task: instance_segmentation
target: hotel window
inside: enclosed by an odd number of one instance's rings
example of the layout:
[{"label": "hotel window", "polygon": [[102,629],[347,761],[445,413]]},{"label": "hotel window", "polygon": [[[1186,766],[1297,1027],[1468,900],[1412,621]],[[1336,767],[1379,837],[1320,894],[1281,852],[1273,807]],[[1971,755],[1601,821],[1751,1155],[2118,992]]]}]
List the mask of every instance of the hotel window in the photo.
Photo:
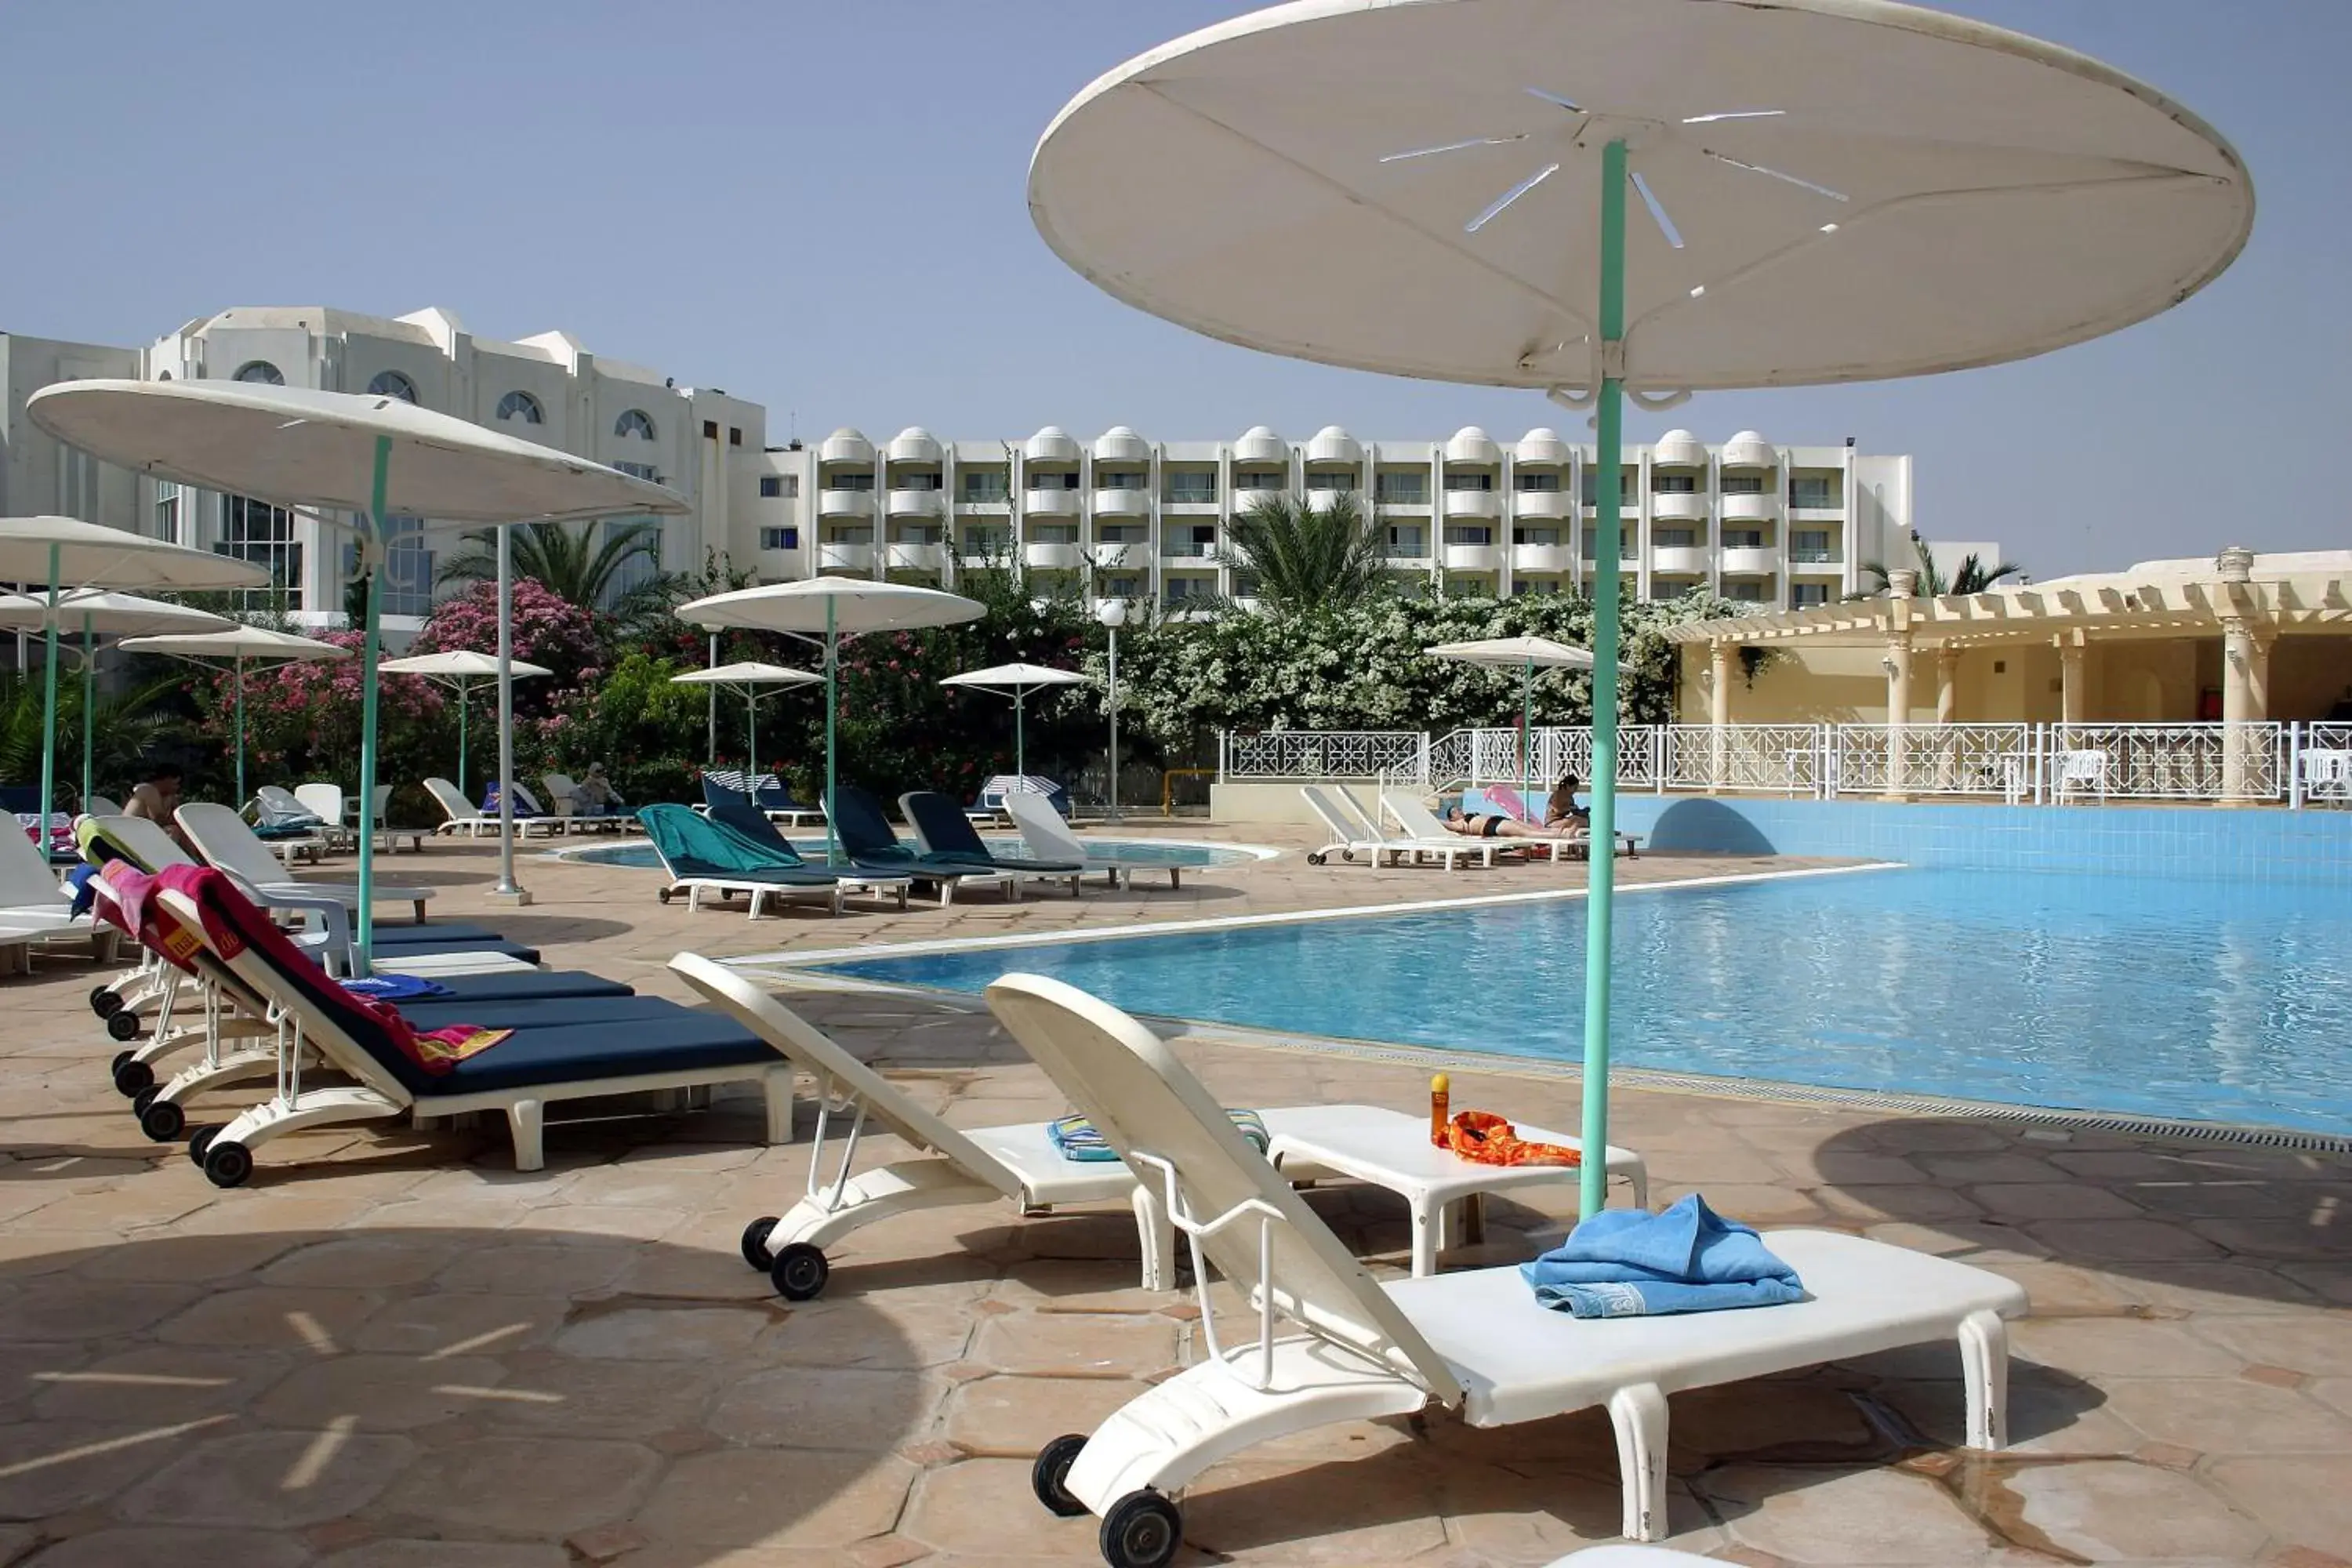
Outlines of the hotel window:
[{"label": "hotel window", "polygon": [[1515,579],[1512,592],[1514,596],[1537,595],[1558,595],[1561,591],[1561,585],[1557,578]]},{"label": "hotel window", "polygon": [[1428,552],[1423,527],[1417,524],[1391,525],[1388,530],[1388,554],[1392,557],[1413,559],[1425,558]]},{"label": "hotel window", "polygon": [[1426,504],[1429,499],[1427,473],[1420,471],[1379,473],[1375,479],[1375,501],[1384,504]]},{"label": "hotel window", "polygon": [[1801,563],[1822,563],[1832,561],[1831,536],[1827,531],[1799,530],[1792,532],[1791,558]]},{"label": "hotel window", "polygon": [[1557,493],[1563,488],[1561,475],[1556,471],[1518,471],[1514,474],[1514,487],[1517,491],[1527,493]]},{"label": "hotel window", "polygon": [[[383,615],[423,617],[432,614],[436,553],[425,548],[421,520],[407,515],[386,518],[385,562],[379,606]],[[342,571],[347,581],[357,574],[357,543],[346,543],[342,549]]]},{"label": "hotel window", "polygon": [[1764,540],[1761,531],[1755,529],[1725,529],[1722,537],[1723,547],[1727,549],[1751,549],[1763,547]]},{"label": "hotel window", "polygon": [[762,550],[793,551],[799,548],[798,529],[793,526],[762,527],[760,531],[760,543]]},{"label": "hotel window", "polygon": [[641,463],[626,461],[617,461],[613,466],[616,470],[658,484],[659,479],[655,465],[648,463]]},{"label": "hotel window", "polygon": [[935,492],[942,488],[942,475],[931,472],[915,472],[898,475],[892,482],[892,488],[908,491]]},{"label": "hotel window", "polygon": [[740,447],[742,444],[742,432],[740,428],[730,426],[729,431],[729,446]]},{"label": "hotel window", "polygon": [[1326,470],[1308,473],[1306,479],[1307,489],[1311,492],[1354,494],[1359,487],[1359,478],[1354,472],[1344,470]]},{"label": "hotel window", "polygon": [[544,423],[543,410],[536,398],[527,392],[517,390],[505,394],[496,406],[495,418],[501,422],[514,421],[531,426],[539,426]]},{"label": "hotel window", "polygon": [[783,495],[783,476],[761,476],[759,479],[759,496],[762,499],[781,499]]},{"label": "hotel window", "polygon": [[1719,481],[1719,491],[1725,495],[1746,495],[1765,493],[1766,480],[1761,474],[1723,474]]},{"label": "hotel window", "polygon": [[[1597,505],[1599,487],[1599,477],[1595,470],[1588,468],[1582,471],[1580,504],[1589,507]],[[1637,470],[1628,468],[1621,475],[1620,496],[1621,505],[1631,505],[1636,497]]]},{"label": "hotel window", "polygon": [[1121,470],[1098,471],[1097,475],[1097,487],[1103,490],[1139,491],[1146,488],[1148,477],[1142,470]]},{"label": "hotel window", "polygon": [[1751,581],[1733,581],[1725,585],[1725,596],[1732,600],[1741,602],[1761,602],[1764,597],[1764,587],[1761,583]]},{"label": "hotel window", "polygon": [[875,486],[874,475],[869,471],[852,471],[834,473],[821,480],[822,489],[836,491],[871,492]]},{"label": "hotel window", "polygon": [[1075,523],[1032,523],[1027,530],[1028,540],[1031,543],[1055,545],[1076,545],[1078,542],[1078,529]]},{"label": "hotel window", "polygon": [[168,542],[181,543],[182,486],[169,481],[158,482],[152,519],[154,537]]},{"label": "hotel window", "polygon": [[247,590],[245,603],[247,609],[267,607],[278,597],[289,612],[302,608],[303,546],[295,540],[293,513],[242,496],[222,496],[220,538],[215,552],[263,566],[270,574],[273,589]]},{"label": "hotel window", "polygon": [[1559,529],[1553,527],[1515,527],[1512,531],[1513,543],[1543,546],[1556,546],[1559,542]]},{"label": "hotel window", "polygon": [[1106,582],[1107,596],[1114,598],[1137,598],[1143,593],[1143,579],[1131,575],[1109,576]]},{"label": "hotel window", "polygon": [[960,492],[961,502],[968,504],[1001,504],[1006,501],[1008,495],[1008,477],[1003,470],[963,470],[960,475],[961,482]]},{"label": "hotel window", "polygon": [[1653,492],[1660,494],[1694,494],[1697,492],[1696,476],[1686,474],[1653,473]]},{"label": "hotel window", "polygon": [[1449,545],[1465,545],[1488,546],[1494,542],[1494,531],[1489,525],[1448,525],[1444,531],[1444,542]]},{"label": "hotel window", "polygon": [[387,370],[377,374],[368,384],[367,394],[371,395],[390,397],[413,405],[418,402],[416,389],[410,378],[396,371]]},{"label": "hotel window", "polygon": [[1839,477],[1834,475],[1794,476],[1790,482],[1790,504],[1796,507],[1811,508],[1835,508],[1841,504],[1838,498]]},{"label": "hotel window", "polygon": [[1188,600],[1204,600],[1213,595],[1213,584],[1209,579],[1172,577],[1166,580],[1164,586],[1164,597],[1171,604]]},{"label": "hotel window", "polygon": [[1026,489],[1033,491],[1061,491],[1075,490],[1079,488],[1080,477],[1076,470],[1039,472],[1032,470],[1026,473],[1024,482]]},{"label": "hotel window", "polygon": [[1790,591],[1790,605],[1799,608],[1822,605],[1828,602],[1829,584],[1800,583],[1792,585]]},{"label": "hotel window", "polygon": [[234,379],[238,382],[259,384],[275,385],[285,385],[284,375],[274,364],[267,361],[256,360],[244,364],[236,372]]},{"label": "hotel window", "polygon": [[1448,470],[1444,477],[1444,489],[1450,492],[1489,492],[1495,489],[1495,475],[1483,472],[1462,472]]},{"label": "hotel window", "polygon": [[643,439],[650,442],[657,439],[656,427],[649,416],[640,409],[632,408],[624,412],[615,422],[614,432],[616,437]]},{"label": "hotel window", "polygon": [[1216,476],[1212,472],[1177,472],[1167,475],[1166,500],[1178,504],[1213,504],[1217,499]]},{"label": "hotel window", "polygon": [[1284,488],[1284,476],[1279,470],[1244,470],[1234,473],[1234,487],[1237,494],[1278,491]]},{"label": "hotel window", "polygon": [[1693,547],[1696,542],[1695,530],[1688,528],[1658,528],[1654,532],[1654,545],[1662,548]]},{"label": "hotel window", "polygon": [[1143,543],[1148,538],[1148,529],[1142,523],[1098,523],[1096,531],[1098,542],[1105,544]]}]

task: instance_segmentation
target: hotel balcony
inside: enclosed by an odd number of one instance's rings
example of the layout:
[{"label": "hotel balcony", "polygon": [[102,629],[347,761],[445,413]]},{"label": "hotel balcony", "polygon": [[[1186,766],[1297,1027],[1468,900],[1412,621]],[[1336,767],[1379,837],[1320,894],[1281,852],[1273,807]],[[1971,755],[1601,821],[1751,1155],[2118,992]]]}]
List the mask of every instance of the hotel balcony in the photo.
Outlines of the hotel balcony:
[{"label": "hotel balcony", "polygon": [[1504,549],[1499,545],[1448,542],[1442,546],[1444,567],[1450,573],[1491,574],[1499,572],[1503,563]]},{"label": "hotel balcony", "polygon": [[1515,517],[1523,520],[1565,521],[1571,516],[1571,498],[1564,491],[1518,491],[1514,493],[1513,510]]},{"label": "hotel balcony", "polygon": [[869,490],[833,489],[820,489],[818,496],[818,512],[821,517],[870,519],[876,515],[875,495]]},{"label": "hotel balcony", "polygon": [[1572,570],[1572,552],[1569,545],[1561,543],[1519,543],[1512,545],[1512,563],[1515,573],[1559,574]]},{"label": "hotel balcony", "polygon": [[933,489],[894,489],[888,492],[887,507],[890,516],[932,518],[942,515],[944,497],[942,492]]},{"label": "hotel balcony", "polygon": [[1834,546],[1827,547],[1793,547],[1789,550],[1787,558],[1792,571],[1808,575],[1838,575],[1843,574],[1843,552]]},{"label": "hotel balcony", "polygon": [[1041,571],[1077,571],[1087,563],[1082,547],[1074,542],[1033,542],[1024,544],[1023,560],[1028,569]]},{"label": "hotel balcony", "polygon": [[1448,490],[1444,493],[1444,510],[1447,517],[1494,521],[1501,516],[1501,494],[1492,490]]},{"label": "hotel balcony", "polygon": [[1028,489],[1024,496],[1024,515],[1035,517],[1076,517],[1079,510],[1080,492],[1073,489]]},{"label": "hotel balcony", "polygon": [[1098,519],[1145,519],[1150,511],[1149,491],[1132,489],[1097,489],[1093,493],[1093,511]]},{"label": "hotel balcony", "polygon": [[817,567],[820,573],[835,572],[866,575],[872,573],[876,558],[875,547],[869,543],[848,543],[825,542],[819,544]]},{"label": "hotel balcony", "polygon": [[1758,493],[1726,493],[1719,498],[1720,514],[1724,522],[1761,523],[1778,521],[1780,510],[1779,496],[1769,492]]},{"label": "hotel balcony", "polygon": [[1780,571],[1782,553],[1776,544],[1725,546],[1720,552],[1722,572],[1727,575],[1768,575]]},{"label": "hotel balcony", "polygon": [[1362,510],[1360,494],[1353,490],[1324,489],[1308,489],[1305,495],[1306,505],[1312,510],[1328,510],[1342,500],[1357,504],[1360,513]]},{"label": "hotel balcony", "polygon": [[1696,576],[1704,576],[1708,569],[1708,550],[1705,545],[1653,545],[1651,564],[1654,574]]},{"label": "hotel balcony", "polygon": [[1655,521],[1669,522],[1705,522],[1709,517],[1709,499],[1705,493],[1692,492],[1685,493],[1656,491],[1651,496],[1651,514]]},{"label": "hotel balcony", "polygon": [[1236,516],[1245,512],[1260,500],[1276,500],[1283,498],[1287,492],[1283,488],[1268,488],[1257,489],[1236,486],[1232,494],[1233,511]]},{"label": "hotel balcony", "polygon": [[1107,571],[1147,571],[1153,562],[1154,547],[1146,541],[1099,542],[1096,548],[1096,558],[1100,568]]},{"label": "hotel balcony", "polygon": [[947,559],[947,548],[941,543],[916,542],[894,542],[887,546],[887,563],[889,570],[936,574],[944,571]]}]

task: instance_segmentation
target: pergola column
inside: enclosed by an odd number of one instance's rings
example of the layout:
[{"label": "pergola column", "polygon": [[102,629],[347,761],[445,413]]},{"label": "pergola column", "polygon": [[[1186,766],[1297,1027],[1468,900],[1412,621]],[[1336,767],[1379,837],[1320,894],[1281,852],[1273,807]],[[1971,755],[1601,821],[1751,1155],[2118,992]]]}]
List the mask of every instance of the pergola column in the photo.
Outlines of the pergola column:
[{"label": "pergola column", "polygon": [[1897,570],[1888,573],[1888,595],[1892,602],[1883,664],[1887,679],[1886,759],[1887,763],[1885,799],[1899,800],[1908,799],[1908,763],[1906,731],[1911,703],[1912,648],[1911,606],[1918,578],[1916,570]]},{"label": "pergola column", "polygon": [[2270,639],[2243,614],[2253,554],[2243,547],[2231,546],[2220,552],[2217,561],[2228,609],[2221,617],[2223,640],[2222,687],[2223,752],[2221,805],[2246,805],[2259,795],[2263,772],[2255,759],[2262,741],[2256,727],[2267,720],[2267,682]]},{"label": "pergola column", "polygon": [[2069,725],[2083,723],[2085,702],[2085,646],[2079,632],[2061,638],[2059,647],[2061,672],[2061,722]]},{"label": "pergola column", "polygon": [[1937,649],[1937,725],[1948,725],[1956,721],[1957,705],[1957,674],[1960,650],[1949,644],[1944,644]]},{"label": "pergola column", "polygon": [[1709,781],[1712,788],[1720,791],[1727,784],[1729,712],[1729,690],[1733,645],[1725,639],[1715,639],[1709,642],[1709,718],[1711,751]]}]

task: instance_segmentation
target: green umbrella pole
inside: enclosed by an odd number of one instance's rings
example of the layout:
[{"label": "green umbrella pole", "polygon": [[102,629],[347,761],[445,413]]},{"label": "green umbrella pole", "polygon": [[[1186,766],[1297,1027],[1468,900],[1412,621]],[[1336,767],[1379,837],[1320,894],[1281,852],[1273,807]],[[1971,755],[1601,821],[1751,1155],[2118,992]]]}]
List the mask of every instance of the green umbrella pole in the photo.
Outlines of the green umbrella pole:
[{"label": "green umbrella pole", "polygon": [[91,618],[87,613],[83,618],[82,639],[83,709],[82,726],[84,742],[81,795],[84,811],[94,785],[94,653]]},{"label": "green umbrella pole", "polygon": [[747,703],[747,753],[746,800],[757,809],[758,805],[757,786],[759,774],[757,765],[757,715],[756,705],[758,698],[757,687],[748,682],[744,688]]},{"label": "green umbrella pole", "polygon": [[1025,776],[1025,689],[1016,689],[1014,696],[1016,707],[1016,774]]},{"label": "green umbrella pole", "polygon": [[1526,804],[1525,797],[1531,793],[1532,758],[1532,704],[1531,689],[1533,663],[1530,658],[1523,668],[1523,708],[1521,738],[1522,762],[1522,785],[1523,807]]},{"label": "green umbrella pole", "polygon": [[48,552],[47,613],[45,618],[47,659],[44,706],[44,737],[40,792],[37,808],[37,837],[45,861],[52,851],[48,816],[53,804],[57,706],[57,669],[58,652],[57,613],[59,596],[60,546],[53,542]]},{"label": "green umbrella pole", "polygon": [[826,596],[825,671],[826,680],[826,712],[825,728],[826,784],[825,805],[828,863],[840,864],[838,832],[834,822],[833,800],[837,783],[836,769],[836,737],[838,639],[836,628],[836,607],[833,596]]},{"label": "green umbrella pole", "polygon": [[460,751],[457,783],[460,794],[470,799],[468,777],[468,701],[471,685],[461,678],[457,683],[459,697],[460,717]]},{"label": "green umbrella pole", "polygon": [[362,560],[367,573],[364,598],[362,662],[362,729],[361,740],[359,808],[357,943],[353,970],[359,976],[369,974],[372,956],[373,873],[373,799],[375,784],[381,576],[375,553],[383,536],[391,437],[380,436],[376,440],[371,496],[370,536]]},{"label": "green umbrella pole", "polygon": [[243,668],[244,657],[240,654],[233,662],[233,679],[235,713],[236,804],[240,811],[247,797],[246,792],[246,752]]},{"label": "green umbrella pole", "polygon": [[[1614,818],[1617,757],[1622,379],[1604,374],[1597,395],[1598,531],[1605,548],[1595,552],[1601,566],[1594,589],[1592,798],[1586,953],[1581,1138],[1585,1157],[1580,1168],[1580,1216],[1589,1216],[1601,1210],[1606,1199],[1610,1058],[1611,948],[1614,873]],[[1607,142],[1602,154],[1599,323],[1604,368],[1616,366],[1623,333],[1626,146],[1623,140]]]}]

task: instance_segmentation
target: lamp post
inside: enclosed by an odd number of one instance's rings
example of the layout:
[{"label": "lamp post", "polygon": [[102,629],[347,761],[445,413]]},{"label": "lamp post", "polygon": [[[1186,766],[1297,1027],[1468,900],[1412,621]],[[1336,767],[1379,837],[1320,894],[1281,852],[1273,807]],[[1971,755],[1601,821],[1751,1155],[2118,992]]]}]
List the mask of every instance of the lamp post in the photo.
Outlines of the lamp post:
[{"label": "lamp post", "polygon": [[1117,824],[1120,819],[1118,775],[1117,632],[1129,617],[1126,599],[1115,597],[1102,600],[1097,609],[1097,618],[1106,627],[1108,637],[1108,695],[1109,739],[1107,821]]}]

